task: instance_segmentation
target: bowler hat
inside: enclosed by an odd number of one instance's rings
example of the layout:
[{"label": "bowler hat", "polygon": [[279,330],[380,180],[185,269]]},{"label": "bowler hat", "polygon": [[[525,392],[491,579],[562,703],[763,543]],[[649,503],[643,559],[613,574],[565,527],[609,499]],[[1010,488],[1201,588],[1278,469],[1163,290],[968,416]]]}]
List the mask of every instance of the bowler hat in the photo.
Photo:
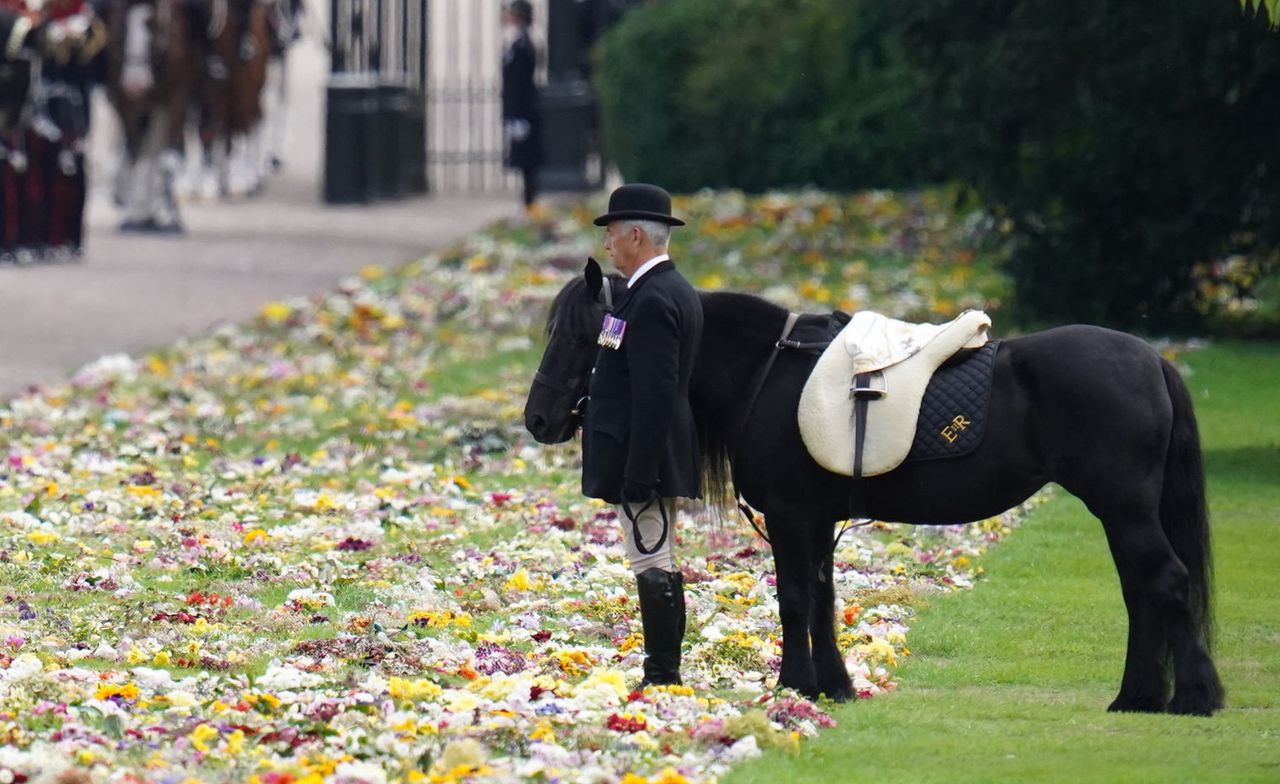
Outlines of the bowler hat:
[{"label": "bowler hat", "polygon": [[671,215],[671,197],[667,191],[655,185],[637,183],[624,185],[614,190],[609,199],[608,212],[592,221],[598,226],[605,226],[615,220],[646,220],[659,222],[674,226],[685,226],[683,221]]}]

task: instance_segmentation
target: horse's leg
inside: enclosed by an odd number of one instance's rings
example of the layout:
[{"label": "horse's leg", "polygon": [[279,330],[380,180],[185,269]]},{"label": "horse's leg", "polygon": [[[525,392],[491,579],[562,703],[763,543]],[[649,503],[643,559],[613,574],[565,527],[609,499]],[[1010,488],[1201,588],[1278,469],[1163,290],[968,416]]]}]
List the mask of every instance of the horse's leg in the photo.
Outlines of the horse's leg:
[{"label": "horse's leg", "polygon": [[268,173],[274,173],[282,170],[287,116],[288,81],[287,76],[287,47],[277,56],[271,58],[268,65],[266,95],[272,98],[264,112],[264,123],[268,126],[266,148],[267,159],[266,164]]},{"label": "horse's leg", "polygon": [[156,162],[156,154],[153,146],[155,117],[154,112],[147,112],[139,117],[126,144],[126,160],[122,207],[124,218],[119,229],[123,231],[147,231],[153,228],[151,201]]},{"label": "horse's leg", "polygon": [[783,649],[779,685],[791,688],[810,698],[816,698],[818,694],[818,683],[810,646],[810,621],[813,599],[811,589],[813,571],[817,565],[811,554],[811,545],[804,527],[791,520],[784,520],[775,512],[766,512],[766,523],[773,550],[776,573],[776,590],[779,603],[783,637],[782,644]]},{"label": "horse's leg", "polygon": [[812,550],[817,566],[811,570],[811,612],[809,620],[812,655],[816,676],[818,691],[830,698],[841,701],[854,696],[853,686],[836,641],[834,610],[835,592],[833,582],[833,527],[825,524],[816,524],[811,531]]},{"label": "horse's leg", "polygon": [[1168,650],[1166,642],[1171,610],[1179,601],[1179,586],[1185,593],[1186,569],[1177,561],[1162,532],[1154,509],[1105,512],[1100,514],[1120,580],[1129,621],[1128,642],[1123,676],[1119,693],[1108,709],[1112,711],[1161,712],[1165,710],[1168,694]]}]

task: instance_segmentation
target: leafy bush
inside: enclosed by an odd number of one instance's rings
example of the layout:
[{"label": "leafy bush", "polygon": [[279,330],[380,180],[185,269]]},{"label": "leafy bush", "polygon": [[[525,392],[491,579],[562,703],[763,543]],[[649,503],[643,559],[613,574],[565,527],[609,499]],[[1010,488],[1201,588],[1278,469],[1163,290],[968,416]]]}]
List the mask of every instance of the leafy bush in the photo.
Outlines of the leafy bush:
[{"label": "leafy bush", "polygon": [[1197,299],[1193,270],[1208,259],[1275,246],[1280,231],[1280,37],[1261,19],[1224,0],[1188,0],[1158,5],[1087,0],[922,0],[916,4],[906,50],[930,81],[930,107],[948,141],[947,171],[976,188],[982,199],[1012,221],[1019,241],[1011,266],[1020,306],[1044,321],[1090,320],[1123,326],[1165,329],[1196,326],[1204,309]]},{"label": "leafy bush", "polygon": [[755,192],[782,187],[810,185],[840,190],[907,185],[934,178],[937,167],[920,151],[932,148],[931,124],[922,121],[917,110],[921,79],[904,65],[896,31],[903,17],[892,0],[790,0],[786,3],[768,0],[676,0],[631,12],[602,42],[597,72],[609,152],[627,179],[654,181],[679,192],[706,187],[733,187]]}]

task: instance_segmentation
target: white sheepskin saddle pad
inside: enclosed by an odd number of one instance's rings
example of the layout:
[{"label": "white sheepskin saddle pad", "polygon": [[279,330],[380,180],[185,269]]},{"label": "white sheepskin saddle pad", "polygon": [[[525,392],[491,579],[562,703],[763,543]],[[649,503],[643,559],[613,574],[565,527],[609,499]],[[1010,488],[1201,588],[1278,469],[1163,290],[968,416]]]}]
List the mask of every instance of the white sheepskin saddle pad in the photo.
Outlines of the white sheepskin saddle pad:
[{"label": "white sheepskin saddle pad", "polygon": [[855,375],[872,372],[871,387],[885,391],[882,397],[871,399],[868,405],[862,476],[873,476],[891,471],[903,462],[911,449],[923,395],[934,370],[959,350],[984,346],[991,321],[982,311],[967,311],[946,324],[915,324],[894,319],[869,311],[857,312],[832,343],[824,350],[806,383],[799,402],[798,418],[803,441],[815,461],[830,472],[852,476],[855,438],[854,405],[851,393]]}]

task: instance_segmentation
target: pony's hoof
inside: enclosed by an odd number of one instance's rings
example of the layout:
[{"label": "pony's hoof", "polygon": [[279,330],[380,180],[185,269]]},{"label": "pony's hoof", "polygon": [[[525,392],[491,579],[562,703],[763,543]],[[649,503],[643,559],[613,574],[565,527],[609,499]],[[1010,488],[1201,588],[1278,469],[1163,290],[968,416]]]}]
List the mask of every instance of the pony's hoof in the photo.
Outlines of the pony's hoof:
[{"label": "pony's hoof", "polygon": [[1176,694],[1167,707],[1167,712],[1171,714],[1194,716],[1211,716],[1223,707],[1223,701],[1220,695],[1214,695],[1203,689],[1199,689],[1187,697],[1181,692]]},{"label": "pony's hoof", "polygon": [[1147,698],[1131,698],[1119,695],[1108,707],[1108,712],[1129,712],[1152,713],[1165,713],[1165,705],[1163,699]]}]

